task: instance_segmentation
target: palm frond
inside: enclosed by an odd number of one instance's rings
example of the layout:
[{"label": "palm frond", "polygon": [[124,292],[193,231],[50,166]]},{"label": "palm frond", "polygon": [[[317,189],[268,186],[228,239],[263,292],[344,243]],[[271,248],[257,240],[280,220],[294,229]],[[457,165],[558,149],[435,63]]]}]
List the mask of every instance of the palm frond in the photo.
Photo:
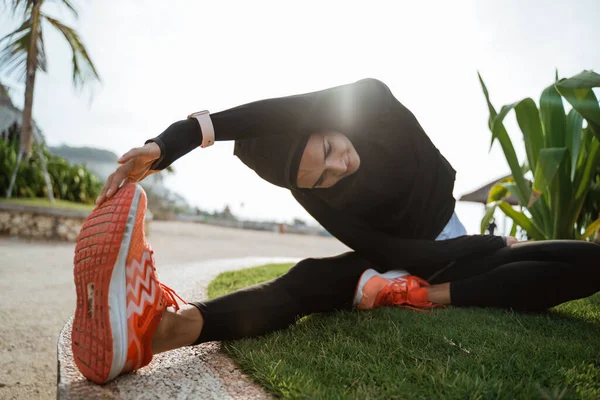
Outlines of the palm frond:
[{"label": "palm frond", "polygon": [[63,35],[71,47],[73,54],[72,63],[73,61],[73,82],[76,87],[80,87],[89,80],[100,80],[99,76],[87,52],[76,31],[57,20],[46,15],[41,15]]},{"label": "palm frond", "polygon": [[3,2],[7,7],[12,9],[13,15],[15,15],[21,12],[21,11],[25,14],[26,14],[32,9],[34,4],[34,0],[3,0]]},{"label": "palm frond", "polygon": [[31,18],[23,22],[23,24],[13,32],[0,39],[0,43],[6,43],[6,47],[0,52],[0,71],[4,71],[9,75],[14,75],[20,79],[24,79],[26,72],[26,66],[28,50],[29,50],[32,38],[32,20]]},{"label": "palm frond", "polygon": [[73,13],[76,18],[80,17],[79,16],[77,9],[73,5],[71,0],[62,0],[61,2]]},{"label": "palm frond", "polygon": [[43,71],[43,72],[47,72],[47,60],[46,56],[44,40],[43,33],[41,26],[40,27],[40,28],[38,36],[38,40],[36,44],[37,48],[37,68]]},{"label": "palm frond", "polygon": [[8,96],[8,87],[4,86],[0,81],[0,97]]},{"label": "palm frond", "polygon": [[14,31],[8,34],[0,39],[0,43],[1,43],[6,40],[8,40],[13,36],[21,34],[28,29],[31,29],[32,24],[32,20],[31,17],[30,17],[23,22],[20,27],[19,27]]},{"label": "palm frond", "polygon": [[44,1],[48,1],[57,4],[61,4],[63,5],[70,10],[77,19],[79,17],[79,13],[77,9],[74,4],[73,0],[41,0]]}]

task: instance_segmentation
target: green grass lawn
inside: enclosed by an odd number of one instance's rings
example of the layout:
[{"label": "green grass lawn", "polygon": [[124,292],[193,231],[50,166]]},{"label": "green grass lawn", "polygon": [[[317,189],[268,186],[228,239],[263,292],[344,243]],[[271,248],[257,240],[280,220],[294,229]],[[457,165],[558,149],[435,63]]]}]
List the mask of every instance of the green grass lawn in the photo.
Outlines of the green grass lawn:
[{"label": "green grass lawn", "polygon": [[[224,350],[234,358],[248,375],[278,397],[316,399],[344,398],[363,399],[600,399],[600,293],[589,298],[564,304],[544,314],[525,314],[504,310],[451,307],[428,314],[405,309],[393,308],[314,315],[304,318],[289,329],[258,338],[223,343]],[[269,265],[220,274],[209,286],[209,298],[279,276],[292,265]]]},{"label": "green grass lawn", "polygon": [[78,203],[62,200],[56,200],[53,204],[46,198],[14,198],[8,199],[4,198],[0,198],[0,204],[14,204],[27,205],[39,207],[44,207],[66,209],[81,211],[88,211],[90,212],[94,209],[95,205],[91,204],[86,204]]}]

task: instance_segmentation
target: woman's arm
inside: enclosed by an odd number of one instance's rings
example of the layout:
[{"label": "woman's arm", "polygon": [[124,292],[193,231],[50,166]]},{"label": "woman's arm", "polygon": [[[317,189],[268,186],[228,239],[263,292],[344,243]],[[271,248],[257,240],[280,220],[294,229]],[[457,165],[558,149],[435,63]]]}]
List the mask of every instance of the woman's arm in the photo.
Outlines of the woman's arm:
[{"label": "woman's arm", "polygon": [[377,265],[391,269],[407,269],[411,274],[426,278],[455,260],[472,255],[492,252],[506,246],[506,241],[500,236],[483,235],[463,236],[453,239],[441,241],[410,239],[394,237],[375,230],[362,221],[347,214],[341,215],[323,203],[315,203],[313,198],[309,202],[300,192],[292,192],[297,201],[327,230],[336,238]]},{"label": "woman's arm", "polygon": [[[214,131],[215,141],[240,140],[277,135],[302,135],[325,129],[335,130],[347,134],[363,130],[379,115],[387,110],[394,103],[395,99],[386,85],[376,79],[364,79],[357,82],[311,93],[257,101],[212,114],[210,118]],[[161,149],[161,157],[152,168],[156,170],[164,169],[177,159],[199,146],[203,142],[202,130],[197,120],[192,118],[174,123],[160,135],[148,141],[156,142]]]},{"label": "woman's arm", "polygon": [[364,79],[354,83],[310,93],[258,101],[210,115],[214,125],[216,140],[236,140],[284,134],[290,135],[311,134],[314,130],[325,129],[336,130],[347,134],[369,124],[376,116],[385,110],[390,101],[391,93],[385,84],[375,79]]}]

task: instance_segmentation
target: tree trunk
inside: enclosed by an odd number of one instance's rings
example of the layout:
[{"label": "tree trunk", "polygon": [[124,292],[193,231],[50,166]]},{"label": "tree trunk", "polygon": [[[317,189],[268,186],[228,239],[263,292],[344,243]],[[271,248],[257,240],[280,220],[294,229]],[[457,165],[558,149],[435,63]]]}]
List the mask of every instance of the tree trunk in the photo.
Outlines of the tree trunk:
[{"label": "tree trunk", "polygon": [[[38,66],[38,62],[37,45],[41,31],[40,27],[41,21],[40,14],[41,0],[33,0],[32,17],[33,22],[31,42],[27,57],[26,74],[26,83],[24,109],[20,135],[20,149],[16,165],[12,175],[7,195],[7,199],[11,197],[14,184],[23,156],[27,162],[31,153],[32,143],[32,139],[34,138],[32,113],[36,73]],[[44,176],[48,195],[50,202],[54,202],[53,188],[52,187],[41,145],[42,145],[41,139],[37,137],[38,153]]]},{"label": "tree trunk", "polygon": [[34,91],[35,81],[38,64],[37,43],[39,39],[40,27],[40,14],[41,0],[33,0],[32,17],[32,36],[30,46],[28,50],[26,70],[26,83],[23,116],[21,127],[20,148],[27,160],[31,152],[33,129],[32,112]]},{"label": "tree trunk", "polygon": [[13,189],[17,174],[18,171],[22,160],[23,155],[23,151],[19,150],[15,167],[12,174],[6,197],[10,199],[11,198]]},{"label": "tree trunk", "polygon": [[37,144],[36,149],[37,147],[38,155],[44,176],[47,192],[48,198],[50,203],[54,203],[55,199],[54,197],[52,184],[49,175],[47,168],[46,160],[43,153],[42,145],[42,141],[39,135],[34,134],[33,137]]}]

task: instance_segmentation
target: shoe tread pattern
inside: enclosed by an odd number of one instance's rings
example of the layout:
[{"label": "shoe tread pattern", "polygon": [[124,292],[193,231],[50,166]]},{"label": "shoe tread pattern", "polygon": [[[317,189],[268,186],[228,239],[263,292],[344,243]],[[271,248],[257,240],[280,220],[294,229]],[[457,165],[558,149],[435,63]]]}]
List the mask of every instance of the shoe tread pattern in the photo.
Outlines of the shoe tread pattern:
[{"label": "shoe tread pattern", "polygon": [[[127,222],[129,212],[135,193],[135,185],[128,185],[120,190],[117,194],[96,208],[86,219],[78,236],[74,256],[74,276],[77,299],[72,335],[72,347],[75,363],[85,377],[98,383],[105,382],[110,372],[113,354],[112,334],[110,327],[108,300],[109,287],[113,270],[118,257]],[[93,314],[88,314],[88,286],[91,282],[94,286],[93,293]]]}]

